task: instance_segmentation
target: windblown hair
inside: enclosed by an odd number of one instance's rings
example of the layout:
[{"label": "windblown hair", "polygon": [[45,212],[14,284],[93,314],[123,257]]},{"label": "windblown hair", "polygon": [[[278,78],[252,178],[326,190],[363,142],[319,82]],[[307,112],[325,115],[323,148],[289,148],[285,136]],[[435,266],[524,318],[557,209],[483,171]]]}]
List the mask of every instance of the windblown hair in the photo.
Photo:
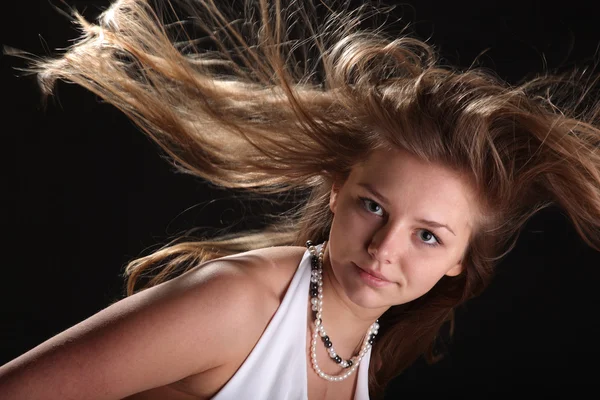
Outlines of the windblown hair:
[{"label": "windblown hair", "polygon": [[[474,231],[463,259],[464,271],[456,277],[443,277],[429,293],[407,304],[392,307],[380,318],[380,334],[372,352],[369,375],[371,397],[380,398],[388,382],[423,354],[433,361],[436,337],[457,306],[480,293],[490,281],[496,263],[512,249],[527,219],[550,204],[561,207],[585,242],[600,251],[600,135],[596,105],[589,102],[594,81],[583,84],[578,97],[556,97],[565,92],[576,93],[578,82],[572,75],[564,77],[541,76],[517,85],[509,84],[478,68],[460,70],[442,66],[433,47],[403,33],[392,37],[380,27],[365,29],[358,24],[386,10],[364,6],[353,10],[341,5],[320,20],[312,2],[298,1],[243,1],[243,16],[207,0],[151,4],[143,0],[117,0],[93,25],[75,14],[84,35],[59,58],[35,60],[32,67],[48,95],[58,79],[79,83],[123,111],[168,154],[178,169],[219,186],[265,195],[296,192],[304,194],[297,206],[262,231],[170,243],[159,250],[130,262],[125,271],[128,295],[164,281],[207,260],[256,248],[278,245],[302,245],[309,239],[317,243],[327,239],[332,219],[328,204],[332,183],[346,178],[352,167],[376,149],[401,148],[425,160],[447,166],[470,177],[483,215]],[[167,17],[186,13],[193,17],[169,24]],[[139,278],[151,276],[145,286],[136,288]]]}]

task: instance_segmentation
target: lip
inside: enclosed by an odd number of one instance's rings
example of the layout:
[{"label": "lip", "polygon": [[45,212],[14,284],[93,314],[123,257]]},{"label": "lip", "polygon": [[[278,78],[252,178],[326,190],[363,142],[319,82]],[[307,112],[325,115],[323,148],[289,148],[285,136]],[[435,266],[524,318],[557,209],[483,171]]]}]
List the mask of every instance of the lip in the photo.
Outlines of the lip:
[{"label": "lip", "polygon": [[363,281],[369,285],[377,288],[386,286],[392,284],[392,282],[386,279],[380,274],[374,271],[370,270],[364,269],[355,264],[354,264],[357,268],[360,276]]}]

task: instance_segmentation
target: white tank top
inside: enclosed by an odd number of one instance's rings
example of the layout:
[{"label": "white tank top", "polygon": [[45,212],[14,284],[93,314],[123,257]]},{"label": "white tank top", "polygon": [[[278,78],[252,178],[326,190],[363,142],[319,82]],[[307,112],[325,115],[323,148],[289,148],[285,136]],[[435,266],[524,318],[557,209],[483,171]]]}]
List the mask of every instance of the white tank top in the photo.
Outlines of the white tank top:
[{"label": "white tank top", "polygon": [[[306,250],[283,299],[272,319],[260,339],[239,369],[212,400],[308,400],[307,377],[306,328],[310,275],[310,252]],[[371,350],[370,348],[357,369],[358,378],[354,400],[369,400],[368,385],[368,372]]]}]

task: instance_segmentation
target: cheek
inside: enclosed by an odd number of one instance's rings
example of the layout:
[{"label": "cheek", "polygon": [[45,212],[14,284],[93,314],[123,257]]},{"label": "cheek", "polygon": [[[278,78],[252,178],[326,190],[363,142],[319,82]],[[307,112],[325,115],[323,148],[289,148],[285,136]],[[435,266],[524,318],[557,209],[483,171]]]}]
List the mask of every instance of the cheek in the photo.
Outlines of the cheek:
[{"label": "cheek", "polygon": [[403,271],[407,280],[408,286],[415,295],[419,296],[425,293],[435,286],[435,285],[445,274],[448,269],[446,263],[446,262],[435,261],[431,259],[420,259],[405,262]]},{"label": "cheek", "polygon": [[368,220],[361,212],[358,205],[353,203],[352,199],[344,198],[340,198],[338,204],[337,211],[334,215],[332,229],[338,235],[340,239],[347,241],[354,241],[358,239],[363,239],[369,235],[374,229],[373,222]]}]

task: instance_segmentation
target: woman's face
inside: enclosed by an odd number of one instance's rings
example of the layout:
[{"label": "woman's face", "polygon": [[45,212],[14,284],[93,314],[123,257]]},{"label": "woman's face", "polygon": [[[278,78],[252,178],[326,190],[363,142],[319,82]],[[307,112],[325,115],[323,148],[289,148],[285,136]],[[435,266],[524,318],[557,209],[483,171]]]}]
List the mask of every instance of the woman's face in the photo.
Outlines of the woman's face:
[{"label": "woman's face", "polygon": [[342,289],[353,303],[370,309],[385,308],[414,300],[429,291],[444,275],[453,276],[460,274],[462,270],[461,259],[466,249],[468,241],[478,210],[474,201],[471,188],[457,173],[437,164],[429,164],[402,150],[385,151],[380,150],[373,153],[366,161],[355,166],[345,182],[332,188],[330,206],[334,215],[326,258],[332,266],[334,284]]}]

